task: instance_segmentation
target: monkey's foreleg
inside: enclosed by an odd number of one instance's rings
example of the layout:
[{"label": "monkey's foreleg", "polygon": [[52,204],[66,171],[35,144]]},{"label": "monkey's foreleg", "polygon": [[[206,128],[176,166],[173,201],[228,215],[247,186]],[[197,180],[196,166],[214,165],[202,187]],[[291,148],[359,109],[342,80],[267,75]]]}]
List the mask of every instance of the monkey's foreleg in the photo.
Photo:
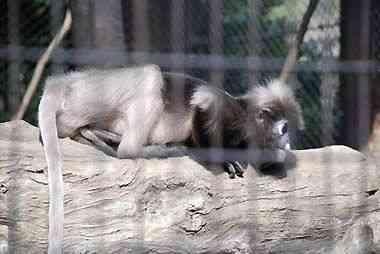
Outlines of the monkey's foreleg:
[{"label": "monkey's foreleg", "polygon": [[275,150],[269,149],[261,149],[263,150],[258,149],[254,149],[249,151],[249,159],[254,166],[259,169],[267,167],[273,164],[281,163],[279,164],[281,164],[285,162],[287,155],[287,151],[282,149],[273,149]]}]

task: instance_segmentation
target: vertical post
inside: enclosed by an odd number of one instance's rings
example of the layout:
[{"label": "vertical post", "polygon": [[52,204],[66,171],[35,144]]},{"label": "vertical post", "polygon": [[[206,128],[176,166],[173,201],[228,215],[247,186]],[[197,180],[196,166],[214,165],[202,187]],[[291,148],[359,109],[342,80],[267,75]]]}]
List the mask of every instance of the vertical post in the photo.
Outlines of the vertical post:
[{"label": "vertical post", "polygon": [[[104,49],[110,49],[124,53],[126,48],[125,45],[125,41],[123,25],[122,8],[121,0],[110,0],[106,1],[94,1],[94,19],[93,23],[94,27],[94,44],[95,48]],[[110,68],[113,64],[112,59],[107,58],[107,60],[103,65]]]},{"label": "vertical post", "polygon": [[[185,11],[185,0],[171,0],[170,19],[170,40],[173,53],[177,54],[184,53],[185,49],[185,25],[184,21]],[[181,78],[174,83],[172,88],[176,96],[175,97],[176,104],[180,105],[185,103],[185,92],[184,88],[185,82]],[[174,68],[172,68],[172,71],[182,73],[184,73],[184,63],[180,61],[174,56],[171,60],[173,63]]]},{"label": "vertical post", "polygon": [[328,70],[323,74],[321,78],[320,94],[321,112],[321,144],[324,146],[330,145],[335,143],[334,138],[335,131],[334,120],[334,111],[336,99],[336,94],[339,88],[339,79],[337,73],[328,73]]},{"label": "vertical post", "polygon": [[[133,39],[132,46],[133,51],[138,52],[143,52],[148,53],[150,46],[149,20],[148,9],[148,0],[133,0],[132,8],[133,8],[132,35]],[[137,64],[141,63],[145,63],[150,60],[142,58],[140,59],[133,59]]]},{"label": "vertical post", "polygon": [[[209,40],[210,54],[214,56],[216,55],[223,56],[223,49],[224,45],[223,40],[224,33],[223,24],[223,1],[209,1],[210,7],[209,33]],[[223,87],[224,75],[224,71],[212,71],[210,75],[210,80],[213,85],[219,86]]]},{"label": "vertical post", "polygon": [[123,51],[125,50],[125,41],[123,27],[122,7],[121,0],[110,0],[106,1],[96,1],[94,7],[94,25],[95,33],[94,44],[96,48],[108,48]]},{"label": "vertical post", "polygon": [[[170,40],[171,42],[172,52],[177,53],[184,53],[185,49],[185,24],[184,20],[185,14],[185,0],[171,0],[171,22],[170,26],[171,36]],[[183,72],[183,63],[180,62],[173,56],[172,61],[174,64],[176,71]]]},{"label": "vertical post", "polygon": [[[64,2],[63,0],[57,0],[51,2],[50,15],[50,29],[52,37],[55,35],[60,28],[62,24],[64,16],[65,7]],[[53,54],[51,60],[52,64],[51,67],[52,73],[60,73],[64,72],[64,67],[63,65],[55,64],[56,60],[56,58]]]},{"label": "vertical post", "polygon": [[[368,141],[370,126],[370,75],[369,70],[365,73],[359,73],[345,74],[341,76],[342,80],[342,86],[340,90],[341,102],[341,107],[344,113],[343,126],[343,131],[340,142],[357,149],[361,149],[366,147]],[[341,53],[341,57],[343,61],[352,60],[368,61],[370,58],[370,19],[371,1],[345,0],[341,2],[342,13],[341,28],[341,42],[342,48]]]},{"label": "vertical post", "polygon": [[[88,49],[93,48],[94,35],[92,22],[93,18],[93,9],[92,0],[81,0],[79,1],[70,1],[73,19],[72,31],[73,45],[76,50],[82,49]],[[81,62],[80,56],[74,55],[72,56],[77,67]]]},{"label": "vertical post", "polygon": [[20,59],[21,53],[19,48],[20,44],[19,30],[20,12],[20,1],[8,0],[8,34],[10,45],[14,50],[11,51],[11,61],[8,67],[8,101],[9,111],[13,114],[17,111],[23,95],[24,89],[22,82],[20,80]]},{"label": "vertical post", "polygon": [[[209,51],[212,56],[223,56],[223,51],[224,46],[223,39],[224,34],[223,25],[223,1],[209,1],[210,6],[209,21]],[[210,81],[212,86],[220,87],[223,88],[224,76],[223,70],[213,70],[210,74]],[[220,130],[219,135],[215,140],[211,140],[211,142],[215,142],[215,144],[211,144],[218,146],[224,143],[223,136],[223,124],[217,127]],[[213,160],[220,161],[223,157],[223,155],[213,154],[215,153],[210,152],[209,157]]]},{"label": "vertical post", "polygon": [[[123,22],[123,15],[122,0],[97,1],[93,0],[82,0],[80,1],[71,1],[73,6],[72,8],[73,12],[73,38],[74,46],[78,49],[88,49],[92,48],[117,50],[123,52],[125,51],[125,42]],[[114,64],[111,58],[106,58],[103,64],[103,67],[110,67]]]},{"label": "vertical post", "polygon": [[[8,31],[9,45],[15,50],[11,50],[10,61],[8,67],[8,72],[7,95],[6,97],[8,105],[9,111],[12,115],[16,113],[21,102],[23,91],[22,83],[20,81],[20,69],[21,53],[19,48],[20,44],[19,30],[20,28],[19,24],[20,18],[20,1],[9,0],[7,1],[8,11]],[[7,208],[8,214],[12,214],[14,216],[18,215],[17,207],[20,201],[18,195],[10,195],[9,200],[7,200]],[[8,228],[8,243],[16,241],[17,237],[16,230],[16,226],[12,226]],[[18,174],[12,174],[11,178],[15,180],[10,182],[10,187],[15,189],[19,188]],[[16,253],[17,249],[13,244],[9,244],[8,249],[9,253]],[[9,147],[11,152],[15,152],[20,148],[15,144]],[[14,133],[11,134],[13,137]]]},{"label": "vertical post", "polygon": [[[335,121],[336,117],[334,111],[336,107],[336,96],[340,85],[339,74],[330,72],[330,71],[326,65],[321,66],[324,70],[321,74],[320,96],[321,112],[321,135],[320,140],[322,145],[325,146],[330,145],[335,143],[335,138],[336,130]],[[337,56],[336,50],[339,46],[337,39],[340,35],[338,31],[331,33],[325,33],[321,39],[322,59],[326,60],[335,61]],[[328,22],[335,24],[339,23],[339,15],[334,15],[329,17],[330,21],[320,21],[322,25]],[[326,2],[319,6],[321,11],[322,7],[327,8],[333,8],[335,4],[332,2]],[[317,16],[319,11],[316,11]],[[338,8],[340,11],[340,5]]]},{"label": "vertical post", "polygon": [[[263,8],[264,8],[263,0],[248,0],[248,8],[250,15],[250,21],[248,27],[248,57],[260,57],[263,44],[261,34],[260,27],[261,29],[260,21],[260,17],[262,17]],[[252,63],[248,63],[249,77],[249,86],[256,85],[259,83],[259,79],[260,75],[259,71],[254,71],[251,69],[258,68],[257,64],[254,66],[252,66]]]},{"label": "vertical post", "polygon": [[[373,152],[379,152],[380,150],[380,95],[380,76],[379,72],[372,73],[371,88],[371,130],[369,144],[369,150]],[[379,15],[380,11],[380,1],[372,1],[371,10],[371,59],[379,63],[380,59],[380,49],[379,45],[380,39],[380,19]]]},{"label": "vertical post", "polygon": [[92,0],[83,0],[79,1],[71,1],[71,7],[73,15],[73,43],[76,48],[86,48],[88,49],[93,47],[93,23],[92,25],[93,17],[93,5]]}]

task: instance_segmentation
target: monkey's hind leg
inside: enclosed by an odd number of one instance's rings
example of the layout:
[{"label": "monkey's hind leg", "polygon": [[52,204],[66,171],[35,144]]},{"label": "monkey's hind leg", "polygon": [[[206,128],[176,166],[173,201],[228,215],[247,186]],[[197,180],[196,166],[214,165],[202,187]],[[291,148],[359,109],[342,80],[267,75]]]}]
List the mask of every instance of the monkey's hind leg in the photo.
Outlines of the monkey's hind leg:
[{"label": "monkey's hind leg", "polygon": [[[80,143],[95,147],[96,149],[100,150],[110,156],[117,157],[117,153],[116,151],[121,141],[121,136],[115,133],[102,129],[82,128],[77,136],[71,138]],[[185,147],[177,145],[174,146],[173,144],[169,146],[162,144],[164,145],[153,145],[144,147],[139,157],[145,158],[154,157],[160,158],[175,157],[179,157],[187,155],[187,151]]]},{"label": "monkey's hind leg", "polygon": [[91,146],[92,146],[110,156],[117,157],[117,155],[116,151],[113,147],[106,143],[107,142],[105,141],[109,139],[103,139],[102,137],[106,137],[105,134],[102,136],[98,136],[96,135],[100,132],[94,132],[94,130],[87,128],[81,128],[79,134],[72,138],[77,142]]},{"label": "monkey's hind leg", "polygon": [[71,139],[79,143],[90,146],[94,146],[92,142],[89,140],[85,138],[84,138],[80,133],[72,137],[70,137]]},{"label": "monkey's hind leg", "polygon": [[92,132],[99,138],[108,144],[112,144],[113,146],[117,146],[120,144],[121,140],[121,135],[117,134],[116,133],[101,129],[93,129]]}]

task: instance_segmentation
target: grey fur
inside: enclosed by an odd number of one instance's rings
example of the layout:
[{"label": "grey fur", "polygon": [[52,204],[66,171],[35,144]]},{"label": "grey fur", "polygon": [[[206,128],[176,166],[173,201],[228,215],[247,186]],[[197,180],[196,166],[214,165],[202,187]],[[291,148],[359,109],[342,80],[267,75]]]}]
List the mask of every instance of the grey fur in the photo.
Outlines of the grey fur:
[{"label": "grey fur", "polygon": [[[186,75],[162,73],[156,65],[143,66],[103,71],[92,70],[83,72],[74,72],[61,76],[48,78],[39,108],[39,123],[49,171],[49,253],[61,253],[63,248],[63,196],[62,159],[58,138],[69,137],[82,143],[93,145],[107,154],[121,158],[140,158],[181,156],[188,152],[185,147],[175,147],[166,145],[181,143],[190,140],[193,147],[215,148],[218,155],[217,148],[254,148],[255,153],[247,153],[243,160],[255,163],[283,162],[286,154],[280,138],[284,138],[287,133],[280,131],[282,127],[274,127],[278,121],[289,121],[294,126],[302,126],[301,112],[291,90],[284,85],[275,81],[265,87],[257,87],[243,97],[234,97],[219,89],[206,86],[206,82]],[[239,155],[226,160],[227,170],[232,175],[242,176],[242,164],[238,162]],[[178,90],[171,82],[176,79],[184,79],[183,86]],[[183,93],[178,101],[178,92],[182,89]]]}]

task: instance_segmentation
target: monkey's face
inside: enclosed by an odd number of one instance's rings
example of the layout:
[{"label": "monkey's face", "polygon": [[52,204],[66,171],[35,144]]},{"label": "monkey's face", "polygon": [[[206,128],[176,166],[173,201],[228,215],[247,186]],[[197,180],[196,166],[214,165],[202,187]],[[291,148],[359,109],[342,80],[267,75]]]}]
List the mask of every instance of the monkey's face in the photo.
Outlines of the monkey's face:
[{"label": "monkey's face", "polygon": [[261,109],[257,118],[259,140],[261,139],[262,146],[269,148],[276,148],[290,150],[289,123],[287,119],[282,115],[273,110],[266,108]]},{"label": "monkey's face", "polygon": [[275,142],[275,144],[278,148],[283,149],[290,150],[290,149],[289,128],[288,121],[284,119],[276,121],[273,125],[272,130],[272,132],[273,138]]}]

